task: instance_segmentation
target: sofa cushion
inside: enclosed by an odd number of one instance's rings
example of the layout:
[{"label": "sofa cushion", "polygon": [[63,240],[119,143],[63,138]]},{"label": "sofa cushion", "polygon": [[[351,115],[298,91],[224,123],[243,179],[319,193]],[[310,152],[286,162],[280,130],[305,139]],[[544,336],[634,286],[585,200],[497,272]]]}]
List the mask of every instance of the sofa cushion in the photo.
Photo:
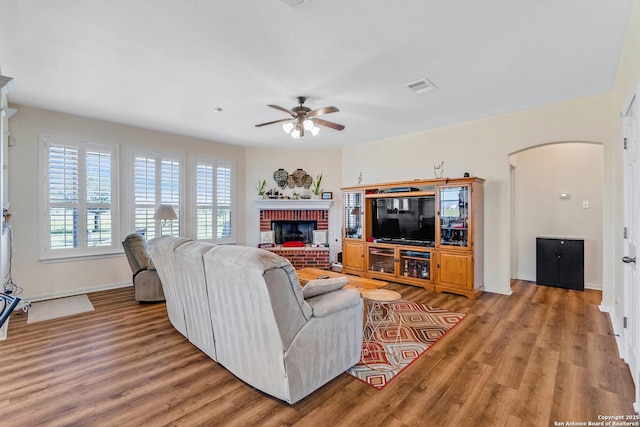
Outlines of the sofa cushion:
[{"label": "sofa cushion", "polygon": [[348,277],[339,277],[337,278],[317,279],[309,281],[304,287],[302,291],[305,299],[311,298],[319,295],[341,289],[348,283]]}]

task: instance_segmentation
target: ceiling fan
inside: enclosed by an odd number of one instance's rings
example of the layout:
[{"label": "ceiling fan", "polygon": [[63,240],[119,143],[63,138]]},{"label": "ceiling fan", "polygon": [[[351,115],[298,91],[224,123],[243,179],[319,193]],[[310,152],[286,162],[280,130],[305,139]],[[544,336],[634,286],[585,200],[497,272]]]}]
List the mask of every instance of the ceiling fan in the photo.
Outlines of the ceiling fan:
[{"label": "ceiling fan", "polygon": [[303,105],[306,100],[304,96],[297,97],[299,105],[290,109],[285,108],[275,105],[267,105],[291,115],[292,117],[254,125],[260,127],[267,125],[279,123],[283,123],[283,128],[285,132],[289,134],[296,140],[304,135],[305,131],[309,131],[315,136],[320,131],[316,125],[327,127],[341,131],[346,126],[322,119],[316,116],[337,112],[340,110],[333,106],[326,107],[313,110]]}]

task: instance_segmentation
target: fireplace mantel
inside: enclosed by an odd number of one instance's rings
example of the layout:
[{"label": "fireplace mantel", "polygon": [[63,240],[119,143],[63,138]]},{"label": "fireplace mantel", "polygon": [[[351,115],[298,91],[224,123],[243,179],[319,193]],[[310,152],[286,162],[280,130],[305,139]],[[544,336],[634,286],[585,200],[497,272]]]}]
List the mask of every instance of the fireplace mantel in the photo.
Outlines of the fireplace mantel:
[{"label": "fireplace mantel", "polygon": [[256,207],[261,210],[329,210],[333,202],[332,200],[314,199],[300,199],[296,200],[292,199],[263,199],[255,201]]}]

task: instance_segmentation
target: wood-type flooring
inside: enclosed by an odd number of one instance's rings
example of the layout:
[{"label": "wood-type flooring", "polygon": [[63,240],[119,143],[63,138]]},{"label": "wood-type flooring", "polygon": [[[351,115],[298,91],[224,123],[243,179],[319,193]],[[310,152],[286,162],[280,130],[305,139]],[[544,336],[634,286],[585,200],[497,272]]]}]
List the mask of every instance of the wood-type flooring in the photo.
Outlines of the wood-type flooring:
[{"label": "wood-type flooring", "polygon": [[546,287],[515,280],[511,296],[484,293],[476,300],[392,283],[386,287],[401,293],[404,299],[467,314],[467,318],[380,392],[344,373],[298,403],[290,405],[263,394],[239,380],[186,341],[169,323],[164,304],[137,304],[130,287],[88,294],[96,311],[28,325],[25,313],[12,314],[6,341],[0,341],[0,426],[217,426],[240,425],[273,426],[288,425],[311,426],[552,426],[570,422],[597,422],[599,416],[633,415],[633,383],[627,367],[618,355],[608,316],[598,310],[602,293],[592,290],[582,292]]}]

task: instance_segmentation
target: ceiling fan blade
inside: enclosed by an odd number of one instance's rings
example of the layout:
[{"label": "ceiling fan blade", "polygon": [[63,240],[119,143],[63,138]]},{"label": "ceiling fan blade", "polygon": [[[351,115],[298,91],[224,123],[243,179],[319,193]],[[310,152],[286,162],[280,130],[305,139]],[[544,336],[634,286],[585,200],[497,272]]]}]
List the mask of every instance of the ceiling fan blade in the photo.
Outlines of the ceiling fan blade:
[{"label": "ceiling fan blade", "polygon": [[261,127],[267,125],[268,125],[285,122],[293,120],[290,118],[284,118],[286,119],[282,119],[268,122],[259,124],[256,124],[255,127]]},{"label": "ceiling fan blade", "polygon": [[331,128],[340,131],[344,129],[346,127],[343,125],[339,124],[325,120],[317,118],[312,118],[313,122],[319,125]]},{"label": "ceiling fan blade", "polygon": [[281,107],[277,105],[267,105],[270,107],[287,113],[294,117],[297,117],[297,114],[290,110],[283,107]]},{"label": "ceiling fan blade", "polygon": [[330,107],[325,107],[310,111],[307,114],[307,116],[317,116],[332,113],[340,111],[337,107],[333,106],[328,106]]}]

